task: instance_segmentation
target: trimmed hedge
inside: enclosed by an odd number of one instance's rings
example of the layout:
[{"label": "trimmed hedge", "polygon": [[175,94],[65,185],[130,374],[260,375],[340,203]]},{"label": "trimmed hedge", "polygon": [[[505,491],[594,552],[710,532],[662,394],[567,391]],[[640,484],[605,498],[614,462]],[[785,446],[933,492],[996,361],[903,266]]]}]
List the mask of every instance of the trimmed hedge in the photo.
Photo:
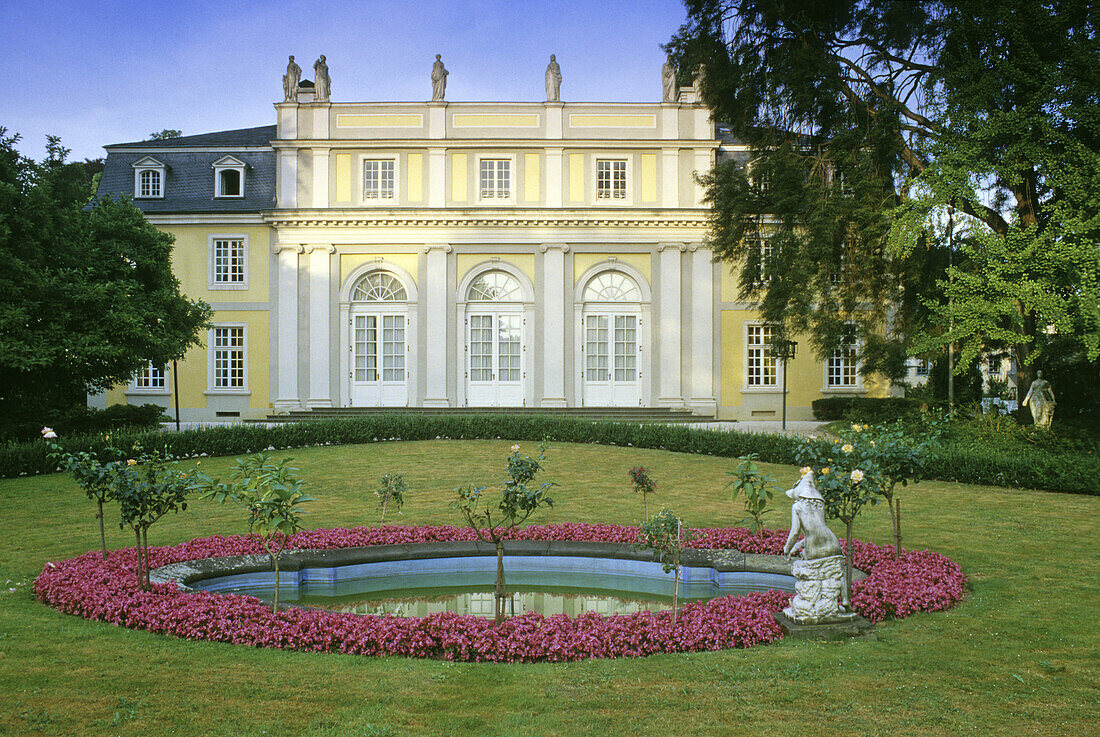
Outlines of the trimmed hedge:
[{"label": "trimmed hedge", "polygon": [[933,407],[947,408],[947,403],[939,400],[894,397],[874,398],[859,396],[850,397],[831,397],[813,400],[812,407],[814,417],[818,420],[827,422],[842,420],[873,424],[916,419]]},{"label": "trimmed hedge", "polygon": [[[780,435],[694,429],[681,425],[596,421],[569,418],[496,415],[462,416],[427,416],[399,414],[281,424],[269,427],[261,424],[239,424],[169,433],[155,432],[115,432],[110,444],[125,449],[138,442],[147,449],[162,448],[175,457],[239,455],[263,450],[404,440],[471,439],[543,440],[639,447],[734,458],[755,452],[763,462],[795,465],[799,438]],[[1094,495],[1099,494],[1100,458],[1090,454],[1054,454],[1040,449],[1030,452],[1000,452],[983,448],[951,446],[940,451],[930,465],[934,479]],[[57,466],[49,460],[44,442],[0,446],[0,478],[55,472]],[[61,438],[67,450],[101,452],[109,444],[99,435]]]},{"label": "trimmed hedge", "polygon": [[114,404],[102,410],[81,405],[65,410],[48,413],[34,422],[24,421],[9,423],[0,423],[0,441],[32,441],[39,436],[43,425],[49,426],[60,435],[67,436],[91,433],[104,433],[124,428],[134,430],[158,428],[164,416],[164,408],[154,404],[132,405]]}]

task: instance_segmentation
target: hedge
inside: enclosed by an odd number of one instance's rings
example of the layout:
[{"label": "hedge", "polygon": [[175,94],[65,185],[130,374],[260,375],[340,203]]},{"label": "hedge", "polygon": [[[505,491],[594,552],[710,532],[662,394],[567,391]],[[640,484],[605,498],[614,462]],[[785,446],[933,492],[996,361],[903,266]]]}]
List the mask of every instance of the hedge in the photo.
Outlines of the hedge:
[{"label": "hedge", "polygon": [[812,409],[815,419],[823,421],[849,420],[862,423],[880,423],[916,419],[923,413],[934,407],[946,408],[948,403],[937,400],[893,397],[877,398],[854,396],[852,397],[829,397],[812,401]]},{"label": "hedge", "polygon": [[[237,424],[168,433],[158,432],[117,432],[109,444],[125,449],[138,442],[147,449],[162,448],[178,458],[239,455],[263,450],[404,440],[457,439],[497,439],[589,443],[657,449],[734,458],[755,452],[763,462],[795,465],[799,438],[780,435],[698,429],[677,425],[582,420],[571,418],[500,415],[453,416],[394,415],[322,420],[268,426],[261,424]],[[1099,494],[1100,458],[1089,454],[1053,454],[1038,448],[1032,452],[1000,452],[986,448],[950,446],[937,453],[930,479],[1085,494]],[[0,478],[55,472],[57,466],[49,460],[44,442],[32,442],[0,446]],[[67,450],[101,452],[108,444],[101,435],[60,438]]]}]

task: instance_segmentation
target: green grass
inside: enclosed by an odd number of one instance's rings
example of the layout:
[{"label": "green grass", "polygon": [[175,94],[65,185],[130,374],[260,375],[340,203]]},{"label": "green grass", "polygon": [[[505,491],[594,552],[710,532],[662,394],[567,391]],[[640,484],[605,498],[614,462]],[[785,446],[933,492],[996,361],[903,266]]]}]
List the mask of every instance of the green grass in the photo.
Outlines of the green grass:
[{"label": "green grass", "polygon": [[[65,616],[34,601],[29,585],[46,561],[69,557],[97,547],[94,507],[65,476],[0,480],[2,526],[0,586],[0,735],[594,735],[937,735],[1084,735],[1095,729],[1100,677],[1100,557],[1096,552],[1100,498],[929,482],[902,490],[906,546],[935,549],[957,560],[971,578],[970,596],[952,610],[882,624],[878,641],[834,644],[782,642],[749,650],[562,664],[509,665],[467,664],[284,652],[178,640]],[[384,472],[404,473],[409,486],[405,511],[395,523],[458,523],[450,502],[452,488],[468,482],[499,483],[510,441],[386,443],[289,451],[311,484],[308,527],[375,524],[378,513],[372,490]],[[731,460],[641,449],[555,444],[548,454],[546,479],[556,481],[555,506],[535,522],[638,522],[642,500],[630,493],[627,469],[644,464],[660,484],[650,507],[669,506],[694,526],[732,525],[742,513],[723,490]],[[243,515],[235,508],[201,503],[151,529],[150,545],[175,543],[195,536],[244,531]],[[885,508],[875,508],[857,522],[857,537],[885,543],[890,539]],[[770,526],[786,526],[789,504],[777,495]],[[795,468],[764,465],[785,484],[795,481]],[[215,474],[226,472],[232,459],[204,459],[203,467]],[[111,548],[131,544],[115,525],[108,538]]]}]

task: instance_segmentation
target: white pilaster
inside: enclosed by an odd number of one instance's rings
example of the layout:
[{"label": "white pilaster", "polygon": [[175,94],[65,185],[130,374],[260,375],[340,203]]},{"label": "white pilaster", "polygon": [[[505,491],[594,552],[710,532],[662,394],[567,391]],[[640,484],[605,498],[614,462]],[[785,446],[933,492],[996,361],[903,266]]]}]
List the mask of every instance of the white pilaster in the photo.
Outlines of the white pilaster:
[{"label": "white pilaster", "polygon": [[662,406],[680,407],[684,405],[681,384],[681,244],[660,244],[658,248],[659,256],[659,303],[660,313],[656,319],[659,337],[660,377],[657,403]]},{"label": "white pilaster", "polygon": [[546,149],[546,185],[545,202],[547,207],[554,208],[561,208],[562,202],[563,149]]},{"label": "white pilaster", "polygon": [[330,138],[330,124],[329,126],[331,104],[330,103],[313,103],[312,137],[315,139],[326,139]]},{"label": "white pilaster", "polygon": [[563,103],[546,102],[546,137],[549,139],[563,139]]},{"label": "white pilaster", "polygon": [[445,177],[445,163],[446,153],[444,148],[434,148],[429,150],[428,161],[428,203],[430,207],[437,208],[444,207],[446,200]]},{"label": "white pilaster", "polygon": [[662,152],[661,191],[661,206],[671,208],[679,207],[679,188],[678,184],[679,170],[679,151],[675,148],[665,148]]},{"label": "white pilaster", "polygon": [[714,416],[717,410],[714,382],[713,361],[713,348],[714,282],[712,258],[713,254],[711,250],[693,244],[691,251],[691,409],[698,414]]},{"label": "white pilaster", "polygon": [[[701,150],[697,149],[695,153],[694,169],[696,174],[701,175],[709,173],[712,167],[713,153],[708,149]],[[693,185],[694,191],[694,206],[698,207],[703,206],[703,199],[705,195],[705,190],[696,177]]]},{"label": "white pilaster", "polygon": [[297,149],[280,149],[278,156],[279,167],[278,172],[278,193],[277,208],[297,208],[297,175],[298,171],[297,160]]},{"label": "white pilaster", "polygon": [[566,245],[549,244],[539,247],[543,254],[543,297],[544,301],[542,346],[543,360],[543,384],[540,405],[546,407],[566,407],[564,363],[561,356],[565,348],[564,315],[565,308],[564,291],[564,254],[570,248]]},{"label": "white pilaster", "polygon": [[444,244],[434,244],[425,247],[426,259],[425,309],[426,345],[425,365],[426,369],[426,395],[422,405],[426,407],[450,407],[446,389],[448,363],[446,354],[447,338],[446,322],[447,316],[447,254],[451,252],[451,246]]},{"label": "white pilaster", "polygon": [[278,112],[277,129],[277,139],[293,139],[297,138],[298,132],[297,120],[298,110],[298,104],[294,101],[274,104]]},{"label": "white pilaster", "polygon": [[298,367],[299,347],[297,343],[298,335],[298,257],[303,250],[301,245],[282,243],[274,246],[274,252],[277,256],[277,273],[275,302],[277,306],[276,324],[277,375],[274,408],[278,413],[302,408],[298,392]]},{"label": "white pilaster", "polygon": [[675,140],[679,139],[679,111],[680,107],[679,103],[662,103],[661,110],[661,138],[667,140]]},{"label": "white pilaster", "polygon": [[429,128],[428,137],[431,139],[442,139],[446,137],[446,102],[428,102],[429,114]]},{"label": "white pilaster", "polygon": [[316,147],[312,149],[313,175],[312,196],[314,208],[327,208],[329,204],[329,155],[330,149],[326,147]]},{"label": "white pilaster", "polygon": [[335,252],[335,247],[329,244],[307,246],[309,256],[309,395],[306,403],[308,407],[329,407],[333,406],[330,379],[330,327],[331,313],[330,276],[331,254]]}]

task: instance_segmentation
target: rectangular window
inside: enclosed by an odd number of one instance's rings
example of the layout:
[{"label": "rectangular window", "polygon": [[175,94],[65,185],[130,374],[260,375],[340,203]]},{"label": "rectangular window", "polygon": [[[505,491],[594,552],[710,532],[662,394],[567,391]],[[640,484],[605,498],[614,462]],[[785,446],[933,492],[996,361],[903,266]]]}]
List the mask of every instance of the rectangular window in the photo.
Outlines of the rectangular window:
[{"label": "rectangular window", "polygon": [[246,283],[246,247],[244,238],[214,238],[212,251],[213,265],[213,277],[212,282],[214,286],[223,285],[242,285]]},{"label": "rectangular window", "polygon": [[617,200],[626,199],[627,195],[627,162],[623,160],[596,160],[597,183],[596,190],[598,199],[613,199]]},{"label": "rectangular window", "polygon": [[774,327],[766,325],[747,325],[746,330],[747,342],[746,365],[746,385],[750,387],[772,387],[777,386],[777,360],[771,353],[768,347],[772,340],[774,332]]},{"label": "rectangular window", "polygon": [[133,388],[139,390],[144,390],[165,391],[167,388],[165,368],[156,366],[149,364],[135,374],[133,381]]},{"label": "rectangular window", "polygon": [[591,382],[606,381],[610,378],[608,350],[609,345],[608,326],[608,315],[589,315],[586,319],[586,342],[585,346],[586,360],[586,380]]},{"label": "rectangular window", "polygon": [[637,342],[636,315],[615,315],[615,327],[614,381],[633,382],[636,378]]},{"label": "rectangular window", "polygon": [[363,196],[364,200],[395,200],[395,161],[391,159],[383,159],[379,160],[364,160],[364,183]]},{"label": "rectangular window", "polygon": [[245,390],[245,329],[242,325],[213,328],[213,390]]},{"label": "rectangular window", "polygon": [[161,197],[161,172],[158,170],[142,170],[139,174],[139,180],[138,197]]},{"label": "rectangular window", "polygon": [[922,359],[917,362],[916,369],[916,374],[919,376],[928,376],[930,372],[931,366],[931,362],[924,359]]},{"label": "rectangular window", "polygon": [[758,257],[758,262],[759,266],[758,279],[761,283],[766,283],[770,281],[770,274],[774,252],[774,248],[770,241],[763,239],[759,239],[756,246]]},{"label": "rectangular window", "polygon": [[511,196],[510,159],[481,159],[479,163],[479,186],[481,199],[509,199]]},{"label": "rectangular window", "polygon": [[840,344],[827,360],[827,387],[850,388],[858,386],[858,377],[856,359],[857,349],[856,330],[855,326],[846,326],[845,331]]},{"label": "rectangular window", "polygon": [[999,376],[1001,373],[1002,363],[1000,355],[989,355],[987,359],[987,372],[993,376]]}]

